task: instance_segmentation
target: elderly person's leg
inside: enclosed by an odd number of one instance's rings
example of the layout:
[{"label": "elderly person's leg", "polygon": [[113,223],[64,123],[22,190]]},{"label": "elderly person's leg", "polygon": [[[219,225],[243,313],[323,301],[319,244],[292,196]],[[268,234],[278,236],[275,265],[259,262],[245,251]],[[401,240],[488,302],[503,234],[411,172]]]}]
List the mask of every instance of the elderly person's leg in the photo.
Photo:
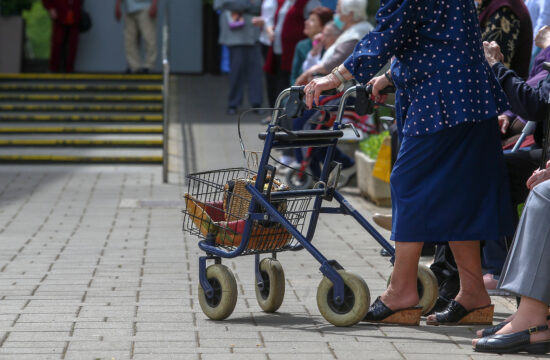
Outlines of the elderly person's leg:
[{"label": "elderly person's leg", "polygon": [[550,255],[550,223],[548,219],[550,212],[550,181],[546,181],[533,188],[526,202],[516,233],[513,246],[509,253],[499,284],[500,288],[522,296],[526,296],[537,299],[547,304],[550,304],[550,263],[548,259]]},{"label": "elderly person's leg", "polygon": [[396,242],[394,270],[392,274],[390,285],[382,295],[372,303],[364,321],[378,323],[387,323],[407,325],[419,325],[422,308],[418,306],[419,298],[417,288],[417,277],[418,263],[423,243],[421,242]]},{"label": "elderly person's leg", "polygon": [[394,268],[389,286],[381,296],[382,302],[392,310],[397,310],[417,305],[419,301],[417,286],[417,279],[418,263],[423,244],[422,242],[395,242],[395,259]]},{"label": "elderly person's leg", "polygon": [[460,290],[458,294],[445,310],[428,316],[427,321],[427,325],[454,324],[491,324],[493,317],[493,308],[491,304],[491,300],[484,286],[481,265],[479,241],[453,241],[449,243],[457,264],[460,280]]},{"label": "elderly person's leg", "polygon": [[460,280],[460,290],[455,300],[464,306],[468,310],[485,306],[491,303],[490,298],[484,286],[481,264],[480,253],[480,245],[479,241],[455,241],[449,243],[457,264]]},{"label": "elderly person's leg", "polygon": [[[545,181],[534,188],[528,198],[515,237],[513,246],[508,256],[499,284],[500,288],[522,296],[519,308],[514,315],[507,319],[509,323],[505,324],[493,335],[486,332],[481,340],[475,339],[473,343],[477,351],[494,352],[538,351],[550,352],[550,343],[539,346],[533,346],[534,343],[550,339],[550,333],[547,329],[548,304],[550,304],[550,263],[548,259],[550,255],[550,223],[547,218],[550,211],[550,181]],[[524,342],[521,348],[510,345],[521,338]],[[537,331],[525,331],[537,327]]]}]

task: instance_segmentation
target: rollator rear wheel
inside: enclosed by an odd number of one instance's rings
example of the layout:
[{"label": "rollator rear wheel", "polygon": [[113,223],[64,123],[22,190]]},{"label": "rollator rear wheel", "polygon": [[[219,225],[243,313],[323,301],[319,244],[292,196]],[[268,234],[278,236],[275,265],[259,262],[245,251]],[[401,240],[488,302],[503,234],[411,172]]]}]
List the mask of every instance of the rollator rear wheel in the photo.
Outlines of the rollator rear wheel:
[{"label": "rollator rear wheel", "polygon": [[[296,189],[310,189],[313,185],[313,180],[311,176],[304,173],[300,178],[300,172],[293,169],[289,169],[286,175],[286,182],[291,188]],[[308,167],[305,172],[311,173]]]},{"label": "rollator rear wheel", "polygon": [[370,303],[370,293],[366,282],[360,277],[352,273],[349,273],[344,270],[337,270],[344,281],[344,303],[338,306],[333,299],[333,283],[325,275],[319,285],[317,292],[317,302],[320,313],[327,321],[336,326],[351,326],[357,323],[363,319],[367,313]]},{"label": "rollator rear wheel", "polygon": [[[420,300],[418,306],[422,306],[422,315],[425,315],[430,312],[435,305],[438,297],[438,286],[437,279],[429,267],[428,267],[419,263],[418,267],[417,282],[417,287]],[[386,285],[389,286],[391,279],[391,274]]]},{"label": "rollator rear wheel", "polygon": [[264,312],[273,312],[277,311],[283,302],[285,290],[285,278],[283,268],[278,260],[270,258],[265,258],[260,262],[259,267],[260,273],[264,282],[263,289],[260,289],[256,283],[255,287],[257,302]]},{"label": "rollator rear wheel", "polygon": [[235,278],[232,272],[225,266],[221,264],[216,264],[209,266],[206,270],[206,276],[208,281],[214,290],[214,294],[212,298],[208,298],[204,292],[203,288],[199,284],[198,289],[198,297],[201,308],[205,315],[214,320],[222,320],[228,317],[233,311],[235,307],[237,299],[237,286]]}]

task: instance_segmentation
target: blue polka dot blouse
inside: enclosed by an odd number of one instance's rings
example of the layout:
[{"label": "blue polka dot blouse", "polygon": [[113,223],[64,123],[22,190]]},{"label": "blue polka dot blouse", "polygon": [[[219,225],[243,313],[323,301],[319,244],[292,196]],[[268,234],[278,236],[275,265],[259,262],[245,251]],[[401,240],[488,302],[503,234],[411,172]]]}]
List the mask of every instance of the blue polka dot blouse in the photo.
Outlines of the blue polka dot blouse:
[{"label": "blue polka dot blouse", "polygon": [[382,0],[377,16],[378,26],[358,43],[353,54],[343,64],[361,84],[367,82],[395,55],[391,70],[397,90],[396,97],[396,115],[404,136],[415,136],[429,134],[466,122],[476,122],[494,117],[508,109],[506,97],[484,57],[478,20],[473,0]]}]

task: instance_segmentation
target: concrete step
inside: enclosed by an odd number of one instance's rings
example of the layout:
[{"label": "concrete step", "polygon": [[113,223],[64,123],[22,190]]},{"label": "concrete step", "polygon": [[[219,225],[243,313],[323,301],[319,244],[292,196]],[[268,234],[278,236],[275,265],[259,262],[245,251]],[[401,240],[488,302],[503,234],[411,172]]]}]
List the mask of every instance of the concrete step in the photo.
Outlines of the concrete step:
[{"label": "concrete step", "polygon": [[162,126],[126,126],[98,127],[99,126],[90,127],[53,126],[33,127],[18,126],[20,127],[0,127],[0,134],[42,134],[46,133],[51,134],[74,133],[89,134],[141,134],[145,133],[150,134],[162,134]]},{"label": "concrete step", "polygon": [[65,83],[37,82],[30,82],[12,82],[4,83],[0,82],[0,91],[21,92],[100,92],[105,93],[114,92],[118,93],[123,92],[136,93],[134,92],[160,93],[162,90],[162,85],[158,84],[133,84],[131,83],[125,84],[85,83]]},{"label": "concrete step", "polygon": [[98,105],[94,104],[80,104],[76,105],[70,104],[17,104],[15,105],[2,103],[4,104],[0,104],[0,111],[15,111],[38,112],[116,112],[154,112],[161,113],[163,109],[162,104],[156,105],[116,105],[110,104],[106,105],[102,104]]},{"label": "concrete step", "polygon": [[27,93],[23,94],[11,93],[0,93],[0,101],[7,102],[20,102],[24,101],[31,102],[99,102],[129,102],[133,103],[138,102],[142,102],[155,103],[162,102],[162,95],[151,95],[149,94],[145,95],[141,94],[137,95],[128,95],[110,94],[106,95],[88,94],[53,94],[41,93],[31,94]]},{"label": "concrete step", "polygon": [[0,148],[0,163],[162,163],[162,149],[153,149],[109,148],[103,149],[66,147],[64,148],[20,148],[16,149]]},{"label": "concrete step", "polygon": [[14,74],[2,73],[0,76],[0,81],[6,81],[10,80],[27,81],[47,80],[52,81],[95,81],[146,81],[157,82],[162,81],[162,74],[107,74],[85,73],[26,73]]},{"label": "concrete step", "polygon": [[0,134],[0,147],[44,147],[63,146],[86,147],[161,147],[163,144],[162,134],[155,135],[131,134],[114,135],[76,134],[18,134],[12,135]]},{"label": "concrete step", "polygon": [[101,133],[105,134],[122,133],[130,134],[131,133],[162,133],[163,128],[162,125],[122,124],[124,125],[110,124],[67,123],[59,125],[54,123],[42,124],[24,123],[20,124],[4,123],[0,127],[0,134],[34,133]]},{"label": "concrete step", "polygon": [[102,122],[140,122],[155,123],[164,121],[162,115],[121,114],[116,114],[112,115],[107,113],[90,115],[85,113],[81,114],[74,113],[44,114],[40,114],[26,113],[24,114],[12,112],[5,112],[0,114],[0,122],[91,122],[95,123]]}]

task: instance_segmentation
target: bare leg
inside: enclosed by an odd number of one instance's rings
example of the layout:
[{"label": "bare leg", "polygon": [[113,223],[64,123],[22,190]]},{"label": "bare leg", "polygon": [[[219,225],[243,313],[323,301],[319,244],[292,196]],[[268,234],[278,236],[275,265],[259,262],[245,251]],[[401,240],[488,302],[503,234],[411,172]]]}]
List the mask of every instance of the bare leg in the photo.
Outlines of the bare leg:
[{"label": "bare leg", "polygon": [[[488,305],[492,302],[484,286],[482,272],[480,254],[480,248],[479,241],[455,241],[449,243],[457,264],[460,278],[460,290],[455,300],[464,306],[468,310],[470,310]],[[435,315],[430,315],[427,320],[436,321]]]},{"label": "bare leg", "polygon": [[[548,322],[547,318],[548,312],[548,305],[538,300],[524,296],[522,296],[520,304],[510,323],[506,325],[495,334],[508,334],[518,332],[535,326],[542,325]],[[550,330],[534,333],[530,337],[532,343],[550,339]],[[471,344],[475,345],[479,339],[474,339]]]},{"label": "bare leg", "polygon": [[418,263],[423,244],[422,242],[396,242],[395,251],[396,249],[395,257],[394,270],[392,274],[390,285],[382,295],[381,300],[386,306],[393,310],[397,310],[418,305],[419,300],[417,288],[417,281]]}]

